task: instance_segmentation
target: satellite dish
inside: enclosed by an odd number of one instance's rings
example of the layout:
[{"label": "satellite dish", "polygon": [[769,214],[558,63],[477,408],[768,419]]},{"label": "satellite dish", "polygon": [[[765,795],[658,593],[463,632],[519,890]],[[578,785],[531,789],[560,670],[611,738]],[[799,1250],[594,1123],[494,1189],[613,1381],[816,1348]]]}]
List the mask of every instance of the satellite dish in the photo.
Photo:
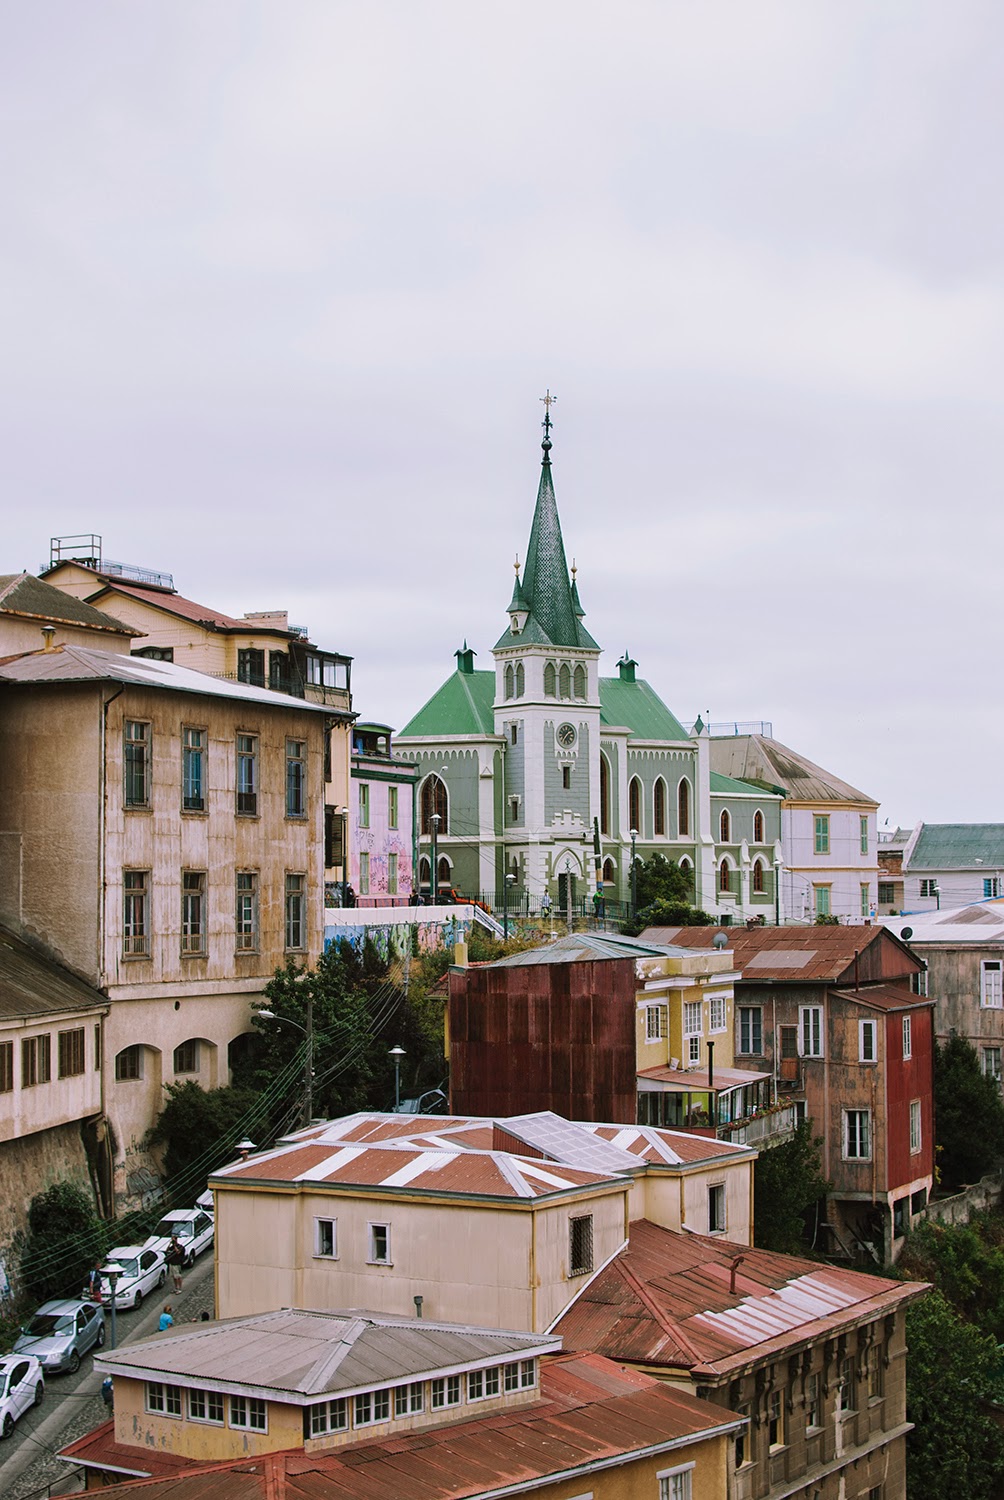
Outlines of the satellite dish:
[{"label": "satellite dish", "polygon": [[713,947],[719,951],[724,950],[728,945],[728,939],[725,933],[719,931],[713,939]]},{"label": "satellite dish", "polygon": [[913,935],[913,931],[912,927],[908,926],[901,929],[901,938],[906,941],[909,941]]}]

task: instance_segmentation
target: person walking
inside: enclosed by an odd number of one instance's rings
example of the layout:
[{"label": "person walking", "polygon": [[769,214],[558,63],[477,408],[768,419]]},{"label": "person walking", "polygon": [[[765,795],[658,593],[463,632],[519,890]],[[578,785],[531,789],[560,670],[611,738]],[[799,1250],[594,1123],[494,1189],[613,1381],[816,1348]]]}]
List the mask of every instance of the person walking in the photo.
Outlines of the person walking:
[{"label": "person walking", "polygon": [[98,1304],[102,1302],[101,1286],[102,1276],[100,1260],[97,1260],[88,1275],[85,1287],[85,1294],[88,1299]]},{"label": "person walking", "polygon": [[159,1318],[158,1331],[162,1332],[168,1330],[174,1323],[171,1304],[166,1302]]},{"label": "person walking", "polygon": [[166,1261],[172,1272],[174,1289],[176,1293],[180,1293],[183,1286],[182,1274],[184,1259],[184,1251],[176,1234],[172,1236],[165,1257]]}]

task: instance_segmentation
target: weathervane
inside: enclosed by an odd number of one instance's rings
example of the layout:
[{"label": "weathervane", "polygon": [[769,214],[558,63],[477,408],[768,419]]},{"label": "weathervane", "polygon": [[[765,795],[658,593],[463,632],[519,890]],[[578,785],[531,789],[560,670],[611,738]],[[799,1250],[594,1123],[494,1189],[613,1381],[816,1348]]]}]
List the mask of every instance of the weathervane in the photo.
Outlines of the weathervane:
[{"label": "weathervane", "polygon": [[544,397],[539,399],[545,406],[545,417],[543,425],[546,438],[549,434],[551,424],[550,413],[550,406],[556,402],[557,398],[552,396],[548,388]]}]

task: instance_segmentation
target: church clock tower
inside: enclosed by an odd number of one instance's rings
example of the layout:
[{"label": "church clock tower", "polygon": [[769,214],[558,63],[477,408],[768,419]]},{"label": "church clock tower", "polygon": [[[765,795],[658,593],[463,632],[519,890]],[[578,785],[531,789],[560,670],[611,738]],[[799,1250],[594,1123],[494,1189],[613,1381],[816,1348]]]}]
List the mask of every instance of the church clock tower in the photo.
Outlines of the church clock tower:
[{"label": "church clock tower", "polygon": [[593,820],[599,813],[600,747],[599,647],[584,628],[574,566],[569,574],[552,481],[550,406],[555,398],[546,395],[541,473],[522,579],[517,565],[507,629],[495,646],[494,725],[503,746],[501,858],[498,884],[509,874],[514,893],[527,889],[537,897],[546,889],[554,902],[580,899],[594,889]]}]

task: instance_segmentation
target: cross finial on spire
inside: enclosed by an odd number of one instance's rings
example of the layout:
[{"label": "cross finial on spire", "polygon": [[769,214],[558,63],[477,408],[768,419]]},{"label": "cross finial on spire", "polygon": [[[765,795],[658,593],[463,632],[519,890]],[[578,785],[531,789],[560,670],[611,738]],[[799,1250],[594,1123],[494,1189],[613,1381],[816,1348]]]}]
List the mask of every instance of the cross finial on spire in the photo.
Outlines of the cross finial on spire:
[{"label": "cross finial on spire", "polygon": [[550,437],[549,437],[551,425],[550,410],[550,406],[556,402],[557,398],[552,396],[548,388],[544,397],[539,399],[545,406],[545,418],[542,425],[544,429],[544,441],[545,453],[550,446]]}]

